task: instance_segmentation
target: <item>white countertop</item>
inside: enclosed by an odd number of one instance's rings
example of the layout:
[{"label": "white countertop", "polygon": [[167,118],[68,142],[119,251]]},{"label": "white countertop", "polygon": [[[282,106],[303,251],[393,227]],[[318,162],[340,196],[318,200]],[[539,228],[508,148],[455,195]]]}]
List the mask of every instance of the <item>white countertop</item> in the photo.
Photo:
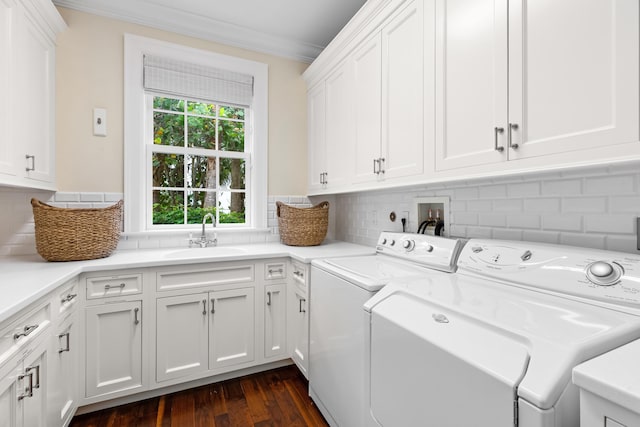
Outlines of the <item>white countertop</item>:
[{"label": "white countertop", "polygon": [[47,262],[37,255],[29,256],[15,256],[0,258],[0,323],[82,272],[102,271],[160,266],[193,264],[197,263],[287,257],[309,264],[313,258],[373,254],[376,248],[342,242],[324,242],[318,246],[302,247],[288,246],[278,243],[219,246],[214,248],[177,248],[117,251],[109,257],[90,261],[58,262]]},{"label": "white countertop", "polygon": [[573,369],[573,382],[579,387],[640,415],[640,340],[637,340],[581,364]]}]

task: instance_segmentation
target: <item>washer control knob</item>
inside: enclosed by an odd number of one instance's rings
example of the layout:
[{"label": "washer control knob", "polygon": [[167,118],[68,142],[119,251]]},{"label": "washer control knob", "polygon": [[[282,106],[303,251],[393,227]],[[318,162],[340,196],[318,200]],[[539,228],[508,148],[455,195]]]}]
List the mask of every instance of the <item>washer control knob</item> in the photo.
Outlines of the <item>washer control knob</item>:
[{"label": "washer control knob", "polygon": [[387,239],[385,238],[383,238],[382,243],[382,245],[385,245],[387,243]]},{"label": "washer control knob", "polygon": [[390,242],[390,246],[394,246],[395,244],[395,240],[392,239]]},{"label": "washer control knob", "polygon": [[432,245],[428,244],[426,246],[426,250],[427,252],[431,252],[435,249],[434,248]]},{"label": "washer control knob", "polygon": [[609,276],[614,272],[613,267],[608,262],[599,261],[592,264],[589,268],[590,273],[594,276],[600,278],[605,278]]},{"label": "washer control knob", "polygon": [[622,268],[616,264],[611,263],[604,261],[597,261],[592,263],[588,266],[586,271],[588,279],[596,285],[605,286],[609,286],[615,284],[622,275]]},{"label": "washer control knob", "polygon": [[474,247],[471,248],[473,249],[471,249],[473,253],[478,253],[483,251],[483,248],[478,246]]},{"label": "washer control knob", "polygon": [[407,252],[409,252],[413,250],[415,246],[415,242],[414,241],[410,239],[407,239],[403,241],[402,245],[404,249],[406,249]]}]

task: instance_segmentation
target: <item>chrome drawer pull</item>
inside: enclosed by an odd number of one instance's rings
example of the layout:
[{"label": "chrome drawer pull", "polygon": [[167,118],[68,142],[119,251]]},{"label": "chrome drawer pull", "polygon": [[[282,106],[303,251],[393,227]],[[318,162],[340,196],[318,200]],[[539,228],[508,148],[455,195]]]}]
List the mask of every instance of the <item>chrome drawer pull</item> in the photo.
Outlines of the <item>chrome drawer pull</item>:
[{"label": "chrome drawer pull", "polygon": [[503,152],[504,151],[504,147],[500,146],[498,146],[498,135],[503,133],[504,132],[504,128],[500,127],[494,127],[494,150],[499,152]]},{"label": "chrome drawer pull", "polygon": [[17,396],[18,401],[20,401],[27,397],[33,397],[33,373],[29,373],[27,374],[19,375],[17,380],[22,380],[26,377],[29,377],[29,386],[25,388],[24,393]]},{"label": "chrome drawer pull", "polygon": [[105,290],[115,289],[120,288],[118,289],[122,289],[126,286],[124,282],[118,285],[111,285],[109,284],[105,285]]},{"label": "chrome drawer pull", "polygon": [[306,300],[302,298],[299,301],[299,312],[301,313],[305,313],[306,311],[303,307],[303,302],[306,302]]},{"label": "chrome drawer pull", "polygon": [[519,148],[519,144],[513,144],[512,141],[512,131],[517,130],[519,128],[518,124],[514,123],[510,123],[509,126],[508,141],[509,147],[515,150]]},{"label": "chrome drawer pull", "polygon": [[134,310],[134,324],[137,325],[140,323],[139,316],[139,311],[140,309],[136,307]]},{"label": "chrome drawer pull", "polygon": [[60,334],[58,335],[59,339],[65,337],[66,339],[66,347],[64,348],[60,348],[58,351],[58,353],[69,352],[70,350],[70,332],[66,332],[68,333]]},{"label": "chrome drawer pull", "polygon": [[34,370],[35,370],[36,379],[35,384],[36,385],[32,385],[31,389],[35,388],[36,389],[40,388],[40,365],[36,365],[35,367],[30,367],[26,368],[25,372],[29,373]]},{"label": "chrome drawer pull", "polygon": [[18,340],[19,338],[28,336],[29,335],[39,327],[39,323],[35,325],[28,325],[24,327],[24,332],[19,333],[15,333],[13,336],[14,340]]},{"label": "chrome drawer pull", "polygon": [[78,294],[68,294],[67,296],[61,299],[61,303],[64,304],[71,301],[78,296],[76,295]]},{"label": "chrome drawer pull", "polygon": [[207,314],[206,307],[206,299],[204,299],[202,300],[203,308],[202,314],[205,315]]},{"label": "chrome drawer pull", "polygon": [[26,160],[32,159],[31,160],[31,167],[27,166],[26,169],[27,172],[31,171],[35,171],[35,156],[33,155],[25,155]]},{"label": "chrome drawer pull", "polygon": [[267,305],[270,306],[271,304],[271,292],[269,292],[271,291],[267,292],[267,298],[268,296]]},{"label": "chrome drawer pull", "polygon": [[211,301],[211,313],[214,314],[215,314],[215,299],[212,298]]}]

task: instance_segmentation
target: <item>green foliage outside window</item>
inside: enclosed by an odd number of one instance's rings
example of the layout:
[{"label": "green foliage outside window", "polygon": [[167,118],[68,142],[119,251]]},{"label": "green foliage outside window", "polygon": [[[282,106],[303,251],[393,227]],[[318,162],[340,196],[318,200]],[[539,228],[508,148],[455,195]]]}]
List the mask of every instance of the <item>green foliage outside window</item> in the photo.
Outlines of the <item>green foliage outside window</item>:
[{"label": "green foliage outside window", "polygon": [[[154,97],[153,132],[153,144],[159,148],[152,154],[153,177],[153,224],[189,224],[200,223],[205,214],[219,210],[219,223],[245,223],[246,162],[244,158],[226,157],[225,152],[245,152],[245,108],[160,97]],[[163,152],[161,146],[185,148],[177,154],[173,152]],[[194,149],[211,150],[211,154],[204,154]]]}]

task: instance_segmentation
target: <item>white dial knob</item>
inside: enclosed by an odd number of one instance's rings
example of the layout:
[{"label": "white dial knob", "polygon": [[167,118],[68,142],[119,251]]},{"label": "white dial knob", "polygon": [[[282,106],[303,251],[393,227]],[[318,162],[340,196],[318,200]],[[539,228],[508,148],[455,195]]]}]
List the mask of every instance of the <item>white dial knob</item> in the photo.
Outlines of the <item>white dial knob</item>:
[{"label": "white dial knob", "polygon": [[592,263],[588,266],[586,271],[588,279],[595,284],[602,286],[607,286],[614,285],[620,278],[622,274],[622,268],[616,264],[603,261],[597,261]]},{"label": "white dial knob", "polygon": [[415,242],[412,240],[408,239],[403,241],[403,248],[407,250],[407,252],[411,251],[413,250],[415,246]]}]

